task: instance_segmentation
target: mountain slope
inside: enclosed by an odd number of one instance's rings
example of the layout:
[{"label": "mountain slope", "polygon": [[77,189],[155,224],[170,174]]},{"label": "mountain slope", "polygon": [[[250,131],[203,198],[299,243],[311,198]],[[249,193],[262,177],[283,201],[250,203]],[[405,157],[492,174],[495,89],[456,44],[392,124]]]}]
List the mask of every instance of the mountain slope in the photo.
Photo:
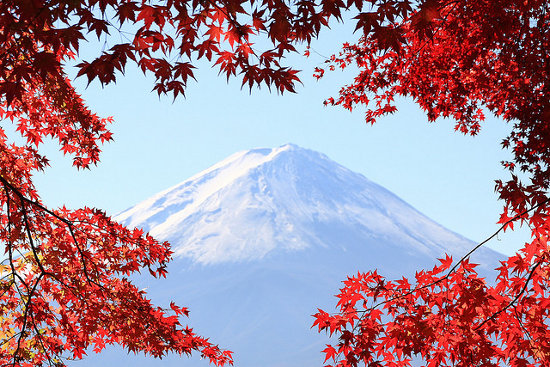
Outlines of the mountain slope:
[{"label": "mountain slope", "polygon": [[454,249],[459,253],[465,253],[472,245],[471,241],[449,231],[427,218],[386,189],[330,160],[324,155],[289,144],[275,149],[258,149],[237,153],[186,181],[154,196],[120,214],[117,219],[126,225],[142,227],[159,239],[170,240],[177,256],[187,257],[200,264],[256,260],[280,251],[296,251],[311,247],[339,247],[345,251],[352,243],[368,238],[391,243],[405,252],[439,256],[447,249]]},{"label": "mountain slope", "polygon": [[[432,266],[446,251],[459,257],[475,246],[473,242],[440,226],[382,187],[330,160],[325,155],[291,145],[272,149],[258,149],[237,153],[187,180],[152,197],[120,214],[116,219],[126,225],[142,227],[158,238],[172,242],[175,258],[170,266],[168,279],[159,281],[144,277],[137,280],[157,302],[167,305],[171,299],[191,309],[190,323],[199,334],[211,336],[214,342],[235,352],[236,366],[247,367],[263,366],[305,367],[322,366],[321,352],[328,338],[310,329],[317,306],[331,310],[335,302],[332,296],[348,274],[375,269],[391,278],[414,274],[419,268]],[[75,365],[86,366],[100,364],[118,366],[206,366],[205,361],[176,357],[159,361],[125,356],[124,352],[113,350]],[[495,267],[503,256],[482,247],[474,256],[483,272]]]}]

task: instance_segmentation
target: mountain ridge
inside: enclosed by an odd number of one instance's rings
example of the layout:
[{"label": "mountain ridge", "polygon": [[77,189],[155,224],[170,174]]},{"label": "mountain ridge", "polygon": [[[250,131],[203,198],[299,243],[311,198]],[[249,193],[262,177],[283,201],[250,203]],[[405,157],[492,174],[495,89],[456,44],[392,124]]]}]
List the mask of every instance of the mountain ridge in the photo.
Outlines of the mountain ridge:
[{"label": "mountain ridge", "polygon": [[[432,255],[448,247],[459,248],[464,254],[474,243],[432,221],[400,198],[361,174],[353,172],[331,160],[325,155],[290,144],[275,148],[259,148],[236,153],[194,176],[155,195],[118,215],[115,219],[128,226],[142,227],[161,240],[170,240],[176,256],[188,257],[203,264],[222,262],[261,259],[273,251],[288,250],[302,250],[310,246],[333,247],[335,239],[327,240],[326,237],[334,237],[334,228],[340,228],[339,233],[361,231],[365,237],[390,238],[396,243],[407,242],[402,247],[406,250],[412,241],[418,250]],[[331,227],[330,234],[321,227]],[[448,244],[443,246],[438,241]]]}]

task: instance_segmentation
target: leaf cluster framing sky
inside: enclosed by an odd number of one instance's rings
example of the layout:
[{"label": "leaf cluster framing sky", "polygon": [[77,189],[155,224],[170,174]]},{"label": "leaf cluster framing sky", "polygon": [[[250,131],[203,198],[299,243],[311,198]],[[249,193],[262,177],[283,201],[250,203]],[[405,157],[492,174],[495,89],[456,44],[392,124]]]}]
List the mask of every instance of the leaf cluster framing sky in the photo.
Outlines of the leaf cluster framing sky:
[{"label": "leaf cluster framing sky", "polygon": [[[323,65],[324,57],[338,51],[338,45],[355,37],[346,24],[336,24],[313,44],[310,58],[295,55],[288,59],[288,64],[300,69],[303,85],[298,85],[297,94],[278,95],[266,89],[240,89],[240,79],[231,79],[229,83],[208,64],[200,62],[195,74],[198,81],[190,83],[185,99],[160,98],[152,91],[153,80],[144,76],[133,66],[117,77],[117,83],[103,88],[96,81],[87,86],[85,78],[78,78],[75,83],[90,107],[102,117],[113,116],[114,141],[104,146],[100,164],[88,171],[77,171],[52,142],[45,147],[52,166],[43,174],[38,174],[35,183],[46,204],[55,207],[65,204],[69,207],[91,206],[101,208],[113,215],[145,199],[155,193],[182,181],[237,151],[260,147],[273,147],[291,143],[321,152],[343,165],[382,185],[437,222],[475,241],[480,241],[495,232],[502,205],[494,192],[494,179],[509,178],[498,162],[511,156],[499,144],[510,129],[504,122],[488,116],[478,137],[465,136],[454,131],[454,121],[440,120],[430,124],[425,115],[411,100],[399,100],[398,113],[380,120],[374,126],[366,125],[362,108],[350,112],[338,107],[323,107],[323,99],[336,95],[340,87],[353,78],[353,70],[329,72],[318,82],[312,76],[314,67]],[[527,230],[503,234],[489,243],[490,247],[509,255],[530,239]],[[82,46],[84,58],[101,50],[101,43],[91,42]],[[76,76],[76,69],[68,68],[69,76]]]}]

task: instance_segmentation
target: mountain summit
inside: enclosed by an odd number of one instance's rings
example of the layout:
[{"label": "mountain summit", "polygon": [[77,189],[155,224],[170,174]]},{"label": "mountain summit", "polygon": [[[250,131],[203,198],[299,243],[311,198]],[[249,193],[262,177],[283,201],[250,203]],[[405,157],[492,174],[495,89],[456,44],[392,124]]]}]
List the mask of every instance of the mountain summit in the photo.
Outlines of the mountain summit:
[{"label": "mountain summit", "polygon": [[364,177],[338,164],[322,154],[290,144],[272,149],[254,149],[237,153],[179,184],[155,195],[118,215],[116,219],[126,226],[143,228],[156,238],[170,241],[176,256],[192,259],[195,263],[208,264],[257,260],[285,252],[293,252],[311,248],[337,248],[345,252],[358,243],[385,243],[412,255],[423,254],[434,259],[448,251],[462,255],[472,248],[473,243],[463,237],[449,231],[428,218],[387,190]]},{"label": "mountain summit", "polygon": [[[142,227],[159,239],[171,241],[176,258],[169,264],[167,279],[138,278],[134,280],[158,303],[167,305],[172,300],[191,309],[190,321],[198,334],[211,336],[213,342],[235,352],[235,365],[239,367],[317,367],[323,365],[322,351],[329,340],[311,328],[317,307],[327,310],[333,309],[337,301],[332,297],[349,274],[377,269],[380,274],[390,278],[413,275],[416,270],[433,266],[447,251],[458,259],[472,248],[475,243],[440,226],[382,187],[334,162],[322,154],[289,144],[275,149],[255,149],[235,154],[178,185],[159,193],[120,214],[116,219],[128,226]],[[175,356],[160,360],[127,355],[124,351],[111,349],[99,356],[91,355],[76,367],[99,365],[125,367],[209,366],[205,361]],[[475,261],[483,265],[479,269],[486,275],[504,256],[482,247],[475,254]]]}]

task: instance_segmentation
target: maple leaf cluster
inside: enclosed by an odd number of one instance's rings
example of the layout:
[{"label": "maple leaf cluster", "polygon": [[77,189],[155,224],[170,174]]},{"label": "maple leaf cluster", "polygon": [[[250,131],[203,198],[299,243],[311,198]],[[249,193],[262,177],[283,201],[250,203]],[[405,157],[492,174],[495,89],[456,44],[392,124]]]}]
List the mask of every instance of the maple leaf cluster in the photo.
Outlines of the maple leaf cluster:
[{"label": "maple leaf cluster", "polygon": [[0,110],[1,117],[13,120],[22,136],[27,138],[28,145],[9,144],[4,131],[0,131],[0,238],[4,247],[4,260],[0,264],[0,366],[19,366],[64,365],[65,359],[80,359],[91,346],[98,353],[108,344],[119,344],[134,352],[141,351],[156,357],[165,356],[169,351],[187,355],[196,350],[217,365],[231,364],[231,353],[220,349],[181,324],[178,315],[187,315],[186,309],[173,305],[169,311],[153,305],[126,277],[137,271],[148,269],[153,276],[165,276],[167,263],[171,258],[170,244],[159,242],[137,229],[130,230],[111,220],[104,212],[91,208],[50,210],[41,203],[32,183],[32,172],[46,167],[47,161],[37,150],[42,138],[49,135],[58,139],[63,151],[74,156],[75,166],[86,167],[97,160],[99,152],[98,143],[110,139],[110,133],[105,129],[109,119],[99,119],[84,108],[81,99],[71,90],[66,91],[72,98],[57,101],[38,96],[35,90],[11,101],[10,106]]},{"label": "maple leaf cluster", "polygon": [[[123,72],[128,62],[135,62],[144,73],[154,75],[155,81],[154,89],[159,95],[171,93],[175,97],[184,93],[188,80],[193,77],[194,62],[204,58],[213,63],[226,78],[242,74],[242,85],[275,87],[278,92],[294,91],[297,71],[280,64],[286,53],[296,50],[294,44],[311,41],[332,17],[340,18],[339,6],[325,6],[333,1],[317,1],[307,0],[289,4],[279,0],[250,1],[238,0],[200,0],[134,1],[130,0],[48,1],[3,1],[3,29],[7,30],[3,41],[6,48],[3,54],[7,65],[11,65],[0,88],[0,92],[10,100],[22,95],[24,87],[19,84],[30,74],[44,77],[56,73],[62,61],[57,56],[68,56],[68,51],[77,52],[81,41],[89,32],[107,44],[114,43],[93,60],[80,62],[78,76],[86,76],[90,82],[97,78],[103,84],[115,82],[117,74]],[[119,34],[121,41],[115,41],[109,34]],[[256,38],[264,45],[263,49],[256,48]]]},{"label": "maple leaf cluster", "polygon": [[548,335],[548,321],[550,316],[548,284],[550,265],[546,240],[536,240],[530,245],[537,250],[533,253],[522,252],[502,262],[495,285],[489,285],[475,271],[475,265],[464,259],[452,266],[451,257],[439,260],[441,264],[430,270],[419,271],[411,282],[405,278],[395,281],[387,281],[375,271],[359,274],[346,280],[338,296],[338,313],[332,316],[322,310],[315,314],[315,326],[320,330],[338,336],[338,342],[324,349],[325,362],[330,361],[336,366],[414,366],[420,364],[431,367],[444,366],[548,366],[550,362],[550,345]]},{"label": "maple leaf cluster", "polygon": [[514,161],[501,163],[512,174],[509,181],[496,180],[496,190],[504,203],[499,232],[511,228],[518,222],[531,228],[532,238],[517,254],[502,262],[495,284],[488,284],[478,276],[467,256],[452,266],[452,259],[447,258],[431,270],[417,272],[415,279],[387,281],[375,272],[361,273],[347,279],[338,296],[338,312],[332,316],[321,310],[315,314],[315,327],[337,337],[338,341],[324,350],[327,361],[337,366],[409,366],[419,363],[429,366],[550,366],[549,290],[550,286],[550,226],[548,189],[550,184],[550,68],[550,4],[546,1],[509,1],[425,0],[414,3],[406,0],[378,1],[372,11],[359,13],[357,29],[364,32],[357,44],[345,43],[340,53],[331,57],[326,68],[317,68],[315,75],[321,79],[327,67],[329,71],[354,65],[360,70],[353,82],[341,89],[337,98],[330,98],[324,103],[352,110],[360,105],[367,106],[366,121],[373,124],[379,117],[396,112],[395,96],[410,97],[425,110],[430,122],[442,117],[456,120],[455,130],[465,134],[477,135],[484,121],[484,112],[489,111],[513,126],[512,132],[502,143],[503,147],[512,149]]}]

